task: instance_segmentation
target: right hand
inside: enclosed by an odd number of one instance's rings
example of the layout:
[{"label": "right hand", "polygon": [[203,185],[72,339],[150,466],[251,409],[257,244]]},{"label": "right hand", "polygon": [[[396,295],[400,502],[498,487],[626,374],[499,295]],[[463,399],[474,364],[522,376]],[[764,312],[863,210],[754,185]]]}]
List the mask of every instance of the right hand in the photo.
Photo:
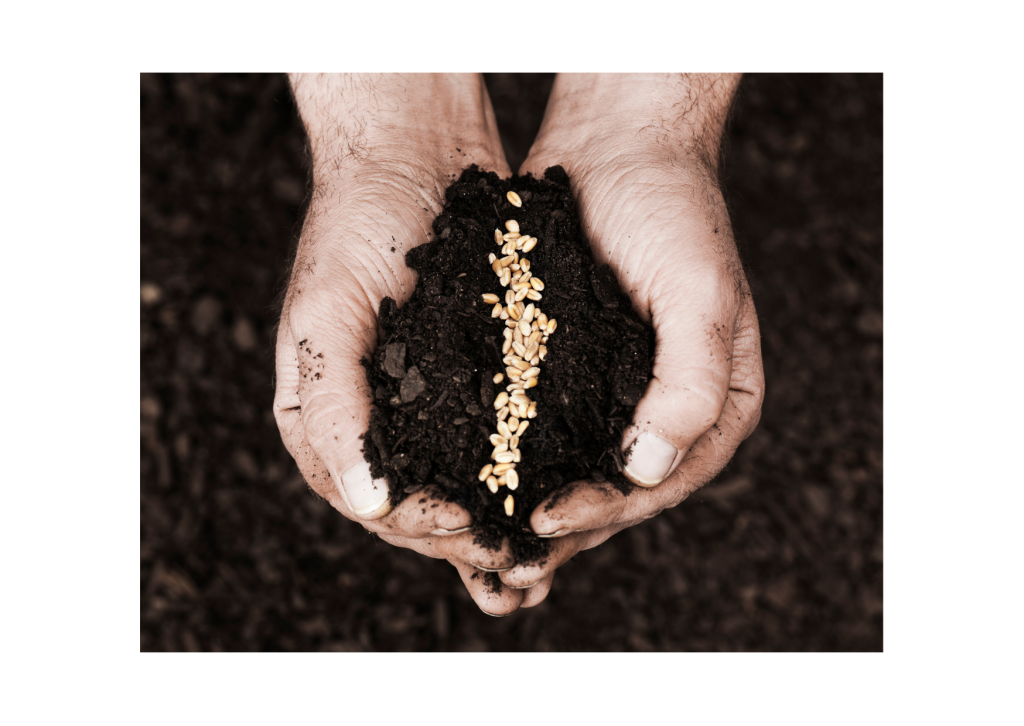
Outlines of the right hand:
[{"label": "right hand", "polygon": [[[403,262],[406,251],[432,238],[431,221],[442,210],[444,190],[463,167],[475,163],[504,177],[510,176],[482,79],[441,77],[362,79],[352,77],[307,79],[292,78],[296,99],[310,138],[314,172],[313,195],[300,238],[278,329],[274,411],[284,443],[311,488],[341,513],[392,544],[453,563],[474,600],[487,614],[502,615],[538,603],[545,598],[551,579],[520,591],[503,586],[491,593],[480,570],[504,571],[516,564],[507,544],[497,553],[474,544],[470,514],[429,486],[390,509],[387,482],[373,479],[363,455],[361,436],[368,428],[372,399],[361,358],[371,359],[377,344],[377,313],[383,296],[406,302],[416,285],[416,275]],[[436,499],[437,508],[423,507],[422,499]]]}]

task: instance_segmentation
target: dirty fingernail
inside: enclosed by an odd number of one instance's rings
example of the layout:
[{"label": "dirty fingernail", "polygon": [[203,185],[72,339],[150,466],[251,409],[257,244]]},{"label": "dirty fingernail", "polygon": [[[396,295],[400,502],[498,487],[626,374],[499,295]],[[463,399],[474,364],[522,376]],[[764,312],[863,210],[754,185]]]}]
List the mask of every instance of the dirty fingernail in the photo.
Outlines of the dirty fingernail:
[{"label": "dirty fingernail", "polygon": [[497,614],[491,613],[481,609],[481,612],[488,615],[492,617],[499,618],[506,617],[512,613],[501,614]]},{"label": "dirty fingernail", "polygon": [[475,568],[485,572],[504,572],[512,569],[513,566],[502,568],[489,568],[478,565],[474,563],[469,563]]},{"label": "dirty fingernail", "polygon": [[528,589],[538,584],[541,580],[535,582],[528,585],[522,586],[506,586],[512,589],[516,590],[523,589]]},{"label": "dirty fingernail", "polygon": [[564,536],[568,534],[573,533],[575,530],[571,528],[562,528],[550,533],[538,533],[537,536],[539,538],[552,538]]},{"label": "dirty fingernail", "polygon": [[626,471],[635,482],[641,486],[652,487],[660,483],[667,477],[678,454],[677,448],[664,439],[654,434],[647,432],[642,432],[626,452]]},{"label": "dirty fingernail", "polygon": [[346,498],[353,513],[361,518],[371,520],[383,517],[391,510],[387,483],[385,479],[373,479],[370,473],[370,466],[368,462],[363,462],[352,467],[343,473],[338,484]]}]

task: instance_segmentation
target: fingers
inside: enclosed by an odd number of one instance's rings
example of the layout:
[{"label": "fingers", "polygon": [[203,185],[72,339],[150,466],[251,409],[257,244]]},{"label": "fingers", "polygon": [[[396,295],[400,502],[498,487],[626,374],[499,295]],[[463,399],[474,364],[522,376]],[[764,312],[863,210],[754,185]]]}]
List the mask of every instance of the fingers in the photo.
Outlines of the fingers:
[{"label": "fingers", "polygon": [[530,608],[540,604],[546,598],[550,591],[553,582],[554,574],[550,574],[539,582],[527,589],[523,590],[524,595],[523,600],[520,605],[521,608]]},{"label": "fingers", "polygon": [[457,535],[431,538],[427,541],[443,557],[450,560],[456,560],[471,565],[476,568],[488,572],[499,572],[511,569],[515,564],[515,559],[506,539],[502,544],[501,550],[489,550],[475,543],[476,534],[471,530]]},{"label": "fingers", "polygon": [[506,586],[492,573],[485,573],[470,565],[457,561],[452,561],[453,566],[458,570],[463,582],[474,601],[484,613],[497,617],[503,617],[511,614],[517,610],[524,599],[524,594],[522,590],[514,590]]},{"label": "fingers", "polygon": [[512,588],[527,588],[535,585],[551,575],[581,549],[586,540],[587,534],[577,533],[551,540],[549,552],[543,559],[535,563],[517,564],[509,570],[500,573],[500,579],[506,585]]},{"label": "fingers", "polygon": [[607,525],[618,520],[626,508],[628,498],[609,483],[597,483],[581,481],[569,485],[568,494],[564,490],[551,497],[558,503],[549,509],[546,502],[537,507],[531,515],[530,524],[534,532],[545,538],[563,537],[574,532],[594,530]]}]

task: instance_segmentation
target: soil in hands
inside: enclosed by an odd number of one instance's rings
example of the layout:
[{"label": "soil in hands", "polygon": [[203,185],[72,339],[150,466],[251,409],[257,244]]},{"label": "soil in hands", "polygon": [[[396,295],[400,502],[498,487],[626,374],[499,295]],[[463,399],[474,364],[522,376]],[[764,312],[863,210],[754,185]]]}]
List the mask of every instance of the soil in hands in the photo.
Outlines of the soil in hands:
[{"label": "soil in hands", "polygon": [[[380,341],[372,361],[364,361],[376,400],[363,450],[374,477],[386,477],[394,506],[431,483],[472,514],[477,543],[496,550],[507,537],[517,562],[534,562],[544,558],[550,543],[533,535],[528,517],[544,500],[576,480],[609,481],[625,494],[633,485],[621,474],[620,441],[652,374],[654,331],[635,314],[609,266],[596,264],[581,231],[566,172],[559,166],[548,168],[543,179],[516,177],[508,181],[472,166],[446,190],[446,206],[433,223],[435,240],[408,251],[405,262],[420,275],[411,299],[401,307],[386,297],[379,309]],[[531,272],[545,283],[542,299],[533,303],[558,325],[549,338],[538,385],[526,392],[537,404],[537,414],[520,441],[519,486],[513,493],[503,486],[493,495],[477,476],[483,466],[492,462],[489,437],[498,431],[494,399],[510,381],[493,384],[494,375],[505,370],[502,349],[505,321],[491,317],[492,305],[482,302],[483,293],[497,294],[504,304],[505,291],[487,259],[490,252],[502,257],[493,233],[514,218],[523,233],[540,239],[534,250],[519,255],[531,260]],[[512,207],[505,195],[512,189],[522,198],[522,208]],[[508,517],[503,504],[510,492],[515,498],[514,514]]]}]

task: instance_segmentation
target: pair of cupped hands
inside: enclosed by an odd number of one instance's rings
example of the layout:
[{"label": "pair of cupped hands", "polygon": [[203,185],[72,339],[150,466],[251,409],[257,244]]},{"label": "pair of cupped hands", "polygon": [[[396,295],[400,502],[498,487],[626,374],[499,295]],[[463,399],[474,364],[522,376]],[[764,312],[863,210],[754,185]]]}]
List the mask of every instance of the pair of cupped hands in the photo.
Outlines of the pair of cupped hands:
[{"label": "pair of cupped hands", "polygon": [[[551,538],[551,554],[541,563],[516,562],[507,545],[498,552],[475,545],[470,514],[452,502],[425,509],[418,503],[431,488],[391,509],[386,481],[372,479],[361,450],[373,399],[360,359],[371,357],[377,345],[379,302],[388,295],[402,305],[415,288],[416,275],[403,264],[406,251],[432,238],[431,222],[443,207],[445,189],[470,163],[510,178],[486,87],[480,75],[291,76],[292,89],[308,135],[313,169],[313,191],[285,298],[277,339],[275,414],[285,444],[309,485],[342,514],[391,544],[450,561],[483,612],[499,617],[541,603],[551,589],[555,570],[576,554],[679,503],[713,478],[759,421],[764,385],[758,322],[717,180],[719,145],[738,78],[727,76],[557,76],[540,132],[519,173],[542,176],[547,167],[560,164],[569,174],[582,225],[597,262],[610,264],[637,312],[655,327],[656,346],[653,376],[622,442],[627,475],[637,486],[625,497],[608,483],[580,482],[550,510],[542,503],[528,519],[537,536]],[[498,572],[501,588],[488,587],[479,572]]]}]

